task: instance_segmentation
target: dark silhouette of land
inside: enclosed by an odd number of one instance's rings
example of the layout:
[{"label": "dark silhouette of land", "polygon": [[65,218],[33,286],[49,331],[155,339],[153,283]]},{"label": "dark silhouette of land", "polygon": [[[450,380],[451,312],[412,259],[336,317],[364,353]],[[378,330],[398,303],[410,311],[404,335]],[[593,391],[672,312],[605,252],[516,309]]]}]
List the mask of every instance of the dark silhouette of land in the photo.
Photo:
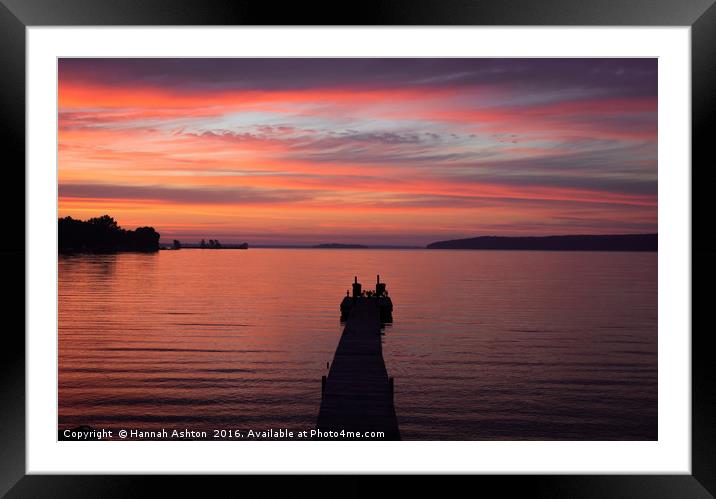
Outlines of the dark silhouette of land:
[{"label": "dark silhouette of land", "polygon": [[241,243],[221,243],[217,240],[212,239],[206,240],[202,239],[199,243],[181,243],[181,248],[192,249],[248,249],[249,246],[247,242]]},{"label": "dark silhouette of land", "polygon": [[153,227],[139,227],[133,231],[121,228],[113,218],[107,215],[89,219],[84,221],[67,217],[58,219],[58,251],[62,253],[83,252],[91,252],[95,253],[124,251],[153,252],[159,250],[159,240],[160,236]]},{"label": "dark silhouette of land", "polygon": [[367,248],[367,246],[359,244],[352,244],[330,243],[324,243],[313,246],[313,248],[332,249],[352,249]]},{"label": "dark silhouette of land", "polygon": [[466,239],[461,239],[435,242],[427,245],[427,249],[464,249],[487,250],[532,250],[555,251],[628,251],[651,252],[658,250],[658,234],[626,234],[622,235],[575,235],[532,237],[518,237],[484,236]]},{"label": "dark silhouette of land", "polygon": [[221,243],[217,240],[211,239],[209,239],[208,243],[203,239],[199,242],[199,247],[202,249],[221,249],[222,247]]},{"label": "dark silhouette of land", "polygon": [[[363,291],[356,278],[352,296],[346,296],[341,304],[341,314],[346,320],[345,328],[340,340],[328,373],[322,380],[322,398],[316,428],[319,432],[334,432],[331,434],[322,433],[316,437],[320,440],[400,440],[400,434],[393,399],[393,379],[388,377],[382,353],[382,341],[381,337],[382,319],[392,320],[392,303],[383,284],[378,280],[375,291]],[[382,435],[369,435],[366,439],[362,435],[367,432],[382,432]]]},{"label": "dark silhouette of land", "polygon": [[[363,245],[365,244],[347,243],[323,243],[311,246],[309,248],[326,249],[425,249],[420,246],[394,245],[376,244]],[[300,248],[305,248],[308,246],[298,246],[284,245],[275,247]]]}]

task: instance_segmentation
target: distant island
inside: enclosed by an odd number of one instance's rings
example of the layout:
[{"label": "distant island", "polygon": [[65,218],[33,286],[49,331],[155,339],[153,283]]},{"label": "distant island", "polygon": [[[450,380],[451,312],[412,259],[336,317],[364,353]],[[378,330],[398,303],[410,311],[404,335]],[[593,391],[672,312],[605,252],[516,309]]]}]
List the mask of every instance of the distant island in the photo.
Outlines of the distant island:
[{"label": "distant island", "polygon": [[313,246],[313,248],[330,249],[352,249],[367,248],[367,246],[359,244],[352,244],[330,243],[324,243]]},{"label": "distant island", "polygon": [[427,249],[464,249],[487,250],[532,250],[555,251],[631,251],[652,252],[658,250],[658,234],[625,234],[621,235],[573,235],[521,237],[483,236],[471,238],[435,242],[427,245]]},{"label": "distant island", "polygon": [[[322,249],[424,249],[424,247],[420,246],[397,245],[375,244],[366,245],[362,244],[346,243],[323,243],[311,246],[309,248]],[[286,246],[284,247],[305,248],[305,246]]]},{"label": "distant island", "polygon": [[193,249],[248,249],[249,246],[247,242],[241,243],[222,243],[218,240],[212,239],[207,240],[203,239],[197,243],[182,243],[177,240],[173,240],[172,246],[165,246],[160,249],[168,249],[177,250],[182,248]]},{"label": "distant island", "polygon": [[89,219],[85,221],[68,217],[58,219],[58,251],[62,253],[83,252],[109,252],[126,251],[153,252],[159,250],[159,240],[160,236],[153,227],[139,227],[133,231],[121,228],[113,218],[107,215],[103,216]]}]

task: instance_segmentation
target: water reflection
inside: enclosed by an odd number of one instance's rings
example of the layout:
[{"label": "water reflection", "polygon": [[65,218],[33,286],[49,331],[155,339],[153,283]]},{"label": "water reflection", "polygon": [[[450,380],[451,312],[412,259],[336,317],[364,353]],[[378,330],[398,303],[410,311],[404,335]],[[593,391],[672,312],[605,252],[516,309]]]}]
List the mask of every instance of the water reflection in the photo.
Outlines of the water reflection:
[{"label": "water reflection", "polygon": [[320,402],[320,380],[341,333],[339,304],[353,275],[370,278],[379,272],[389,285],[396,321],[385,329],[384,354],[389,373],[396,378],[395,402],[403,439],[655,439],[657,428],[657,293],[656,254],[600,253],[254,249],[215,251],[185,250],[147,254],[64,256],[59,259],[59,406],[60,427],[87,425],[117,429],[133,423],[148,429],[174,424],[199,429],[221,424],[302,429],[313,427]]}]

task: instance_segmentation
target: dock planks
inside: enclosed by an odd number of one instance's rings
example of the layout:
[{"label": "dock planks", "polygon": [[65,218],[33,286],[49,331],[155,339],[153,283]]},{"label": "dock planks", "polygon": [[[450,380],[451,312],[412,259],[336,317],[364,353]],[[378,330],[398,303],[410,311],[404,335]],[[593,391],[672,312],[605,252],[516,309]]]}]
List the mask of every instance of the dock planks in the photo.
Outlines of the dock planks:
[{"label": "dock planks", "polygon": [[322,432],[365,432],[383,432],[385,436],[370,438],[356,437],[348,433],[343,436],[319,438],[329,440],[400,440],[400,435],[393,400],[393,393],[382,354],[381,326],[379,311],[375,298],[356,297],[353,303],[326,379],[316,428]]}]

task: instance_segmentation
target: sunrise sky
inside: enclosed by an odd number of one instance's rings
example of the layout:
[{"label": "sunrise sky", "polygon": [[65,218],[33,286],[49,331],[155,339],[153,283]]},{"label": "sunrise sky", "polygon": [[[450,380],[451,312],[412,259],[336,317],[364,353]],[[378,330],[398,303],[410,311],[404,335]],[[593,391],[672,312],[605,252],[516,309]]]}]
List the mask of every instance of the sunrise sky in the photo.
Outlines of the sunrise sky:
[{"label": "sunrise sky", "polygon": [[315,244],[324,242],[423,245],[437,240],[484,235],[525,235],[657,232],[657,59],[60,59],[59,64],[59,215],[82,219],[109,213],[124,227],[153,225],[166,241],[175,238],[192,243],[202,238],[258,244]]}]

